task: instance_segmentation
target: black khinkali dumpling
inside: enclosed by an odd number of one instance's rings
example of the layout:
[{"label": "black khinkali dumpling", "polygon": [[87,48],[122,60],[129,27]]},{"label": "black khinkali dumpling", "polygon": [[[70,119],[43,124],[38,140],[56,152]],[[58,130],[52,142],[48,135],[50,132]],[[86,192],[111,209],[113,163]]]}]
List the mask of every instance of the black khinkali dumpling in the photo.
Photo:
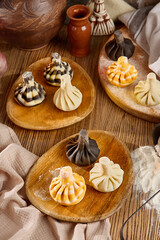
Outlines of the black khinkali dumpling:
[{"label": "black khinkali dumpling", "polygon": [[127,56],[125,57],[129,58],[133,55],[135,47],[130,39],[126,38],[124,38],[122,32],[120,30],[116,30],[114,33],[114,39],[107,43],[105,47],[105,50],[108,57],[112,60],[117,61],[120,56]]},{"label": "black khinkali dumpling", "polygon": [[82,129],[79,134],[79,135],[72,139],[70,141],[67,145],[66,148],[66,155],[70,161],[77,165],[82,166],[88,166],[94,163],[97,159],[100,151],[96,142],[96,141],[88,137],[88,132],[84,129]]}]

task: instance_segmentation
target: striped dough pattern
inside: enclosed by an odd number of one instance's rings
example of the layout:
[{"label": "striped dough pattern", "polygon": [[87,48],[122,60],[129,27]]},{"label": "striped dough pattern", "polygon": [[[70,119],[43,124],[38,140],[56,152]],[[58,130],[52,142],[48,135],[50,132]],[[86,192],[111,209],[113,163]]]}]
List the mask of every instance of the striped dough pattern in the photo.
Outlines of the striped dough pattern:
[{"label": "striped dough pattern", "polygon": [[24,82],[19,84],[17,88],[16,88],[14,93],[15,99],[17,102],[27,107],[35,106],[41,103],[45,98],[46,93],[43,87],[38,83],[34,81],[34,76],[33,78],[32,72],[31,72],[27,71],[29,72],[24,72],[23,76],[22,74],[23,80]]},{"label": "striped dough pattern", "polygon": [[74,205],[80,202],[83,198],[85,194],[86,189],[86,185],[83,177],[79,175],[76,173],[72,173],[72,168],[68,166],[61,168],[60,175],[57,177],[53,178],[49,188],[50,194],[53,199],[60,204],[63,205],[69,206]]},{"label": "striped dough pattern", "polygon": [[125,87],[129,85],[134,81],[136,80],[138,74],[136,69],[133,65],[129,64],[128,59],[128,58],[124,56],[120,56],[122,57],[119,57],[117,62],[112,63],[107,69],[106,72],[107,80],[112,84],[119,87]]},{"label": "striped dough pattern", "polygon": [[60,86],[61,80],[61,76],[65,74],[69,75],[70,79],[72,79],[73,75],[73,70],[71,68],[69,63],[62,61],[61,60],[61,56],[57,53],[52,53],[51,62],[45,67],[44,72],[44,76],[48,84],[55,86]]}]

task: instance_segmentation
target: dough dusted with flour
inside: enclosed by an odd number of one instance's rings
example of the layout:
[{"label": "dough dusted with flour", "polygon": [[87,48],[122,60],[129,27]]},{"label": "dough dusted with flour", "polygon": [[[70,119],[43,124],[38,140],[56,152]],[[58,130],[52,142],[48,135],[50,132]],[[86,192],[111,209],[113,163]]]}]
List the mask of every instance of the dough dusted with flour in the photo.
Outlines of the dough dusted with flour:
[{"label": "dough dusted with flour", "polygon": [[156,75],[153,73],[149,73],[147,76],[147,80],[145,81],[139,81],[139,83],[135,86],[134,93],[137,100],[140,104],[150,106],[158,105],[160,102],[160,81],[156,79]]},{"label": "dough dusted with flour", "polygon": [[160,158],[157,154],[155,150],[152,146],[145,146],[135,149],[131,154],[131,156],[134,162],[134,168],[136,175],[135,184],[145,192],[143,193],[146,193],[152,190],[154,191],[159,189],[160,187]]},{"label": "dough dusted with flour", "polygon": [[53,101],[57,108],[64,111],[72,111],[78,108],[80,105],[82,101],[82,94],[76,87],[71,84],[71,80],[68,74],[61,76],[61,85],[59,89],[55,92],[54,96]]},{"label": "dough dusted with flour", "polygon": [[[136,175],[135,180],[135,184],[136,190],[143,191],[144,193],[148,193],[149,191],[150,195],[148,196],[151,196],[157,191],[160,189],[160,163],[159,148],[159,144],[154,147],[150,146],[146,146],[140,147],[131,152],[131,156],[133,160],[134,171]],[[158,212],[160,215],[160,196],[159,194],[153,198],[150,202],[151,204]]]},{"label": "dough dusted with flour", "polygon": [[111,192],[117,189],[121,184],[123,180],[123,176],[124,172],[120,167],[118,164],[114,164],[112,160],[111,162],[110,159],[106,157],[102,157],[99,159],[99,163],[95,163],[94,167],[90,170],[90,177],[89,181],[91,182],[93,187],[97,190],[101,192]]}]

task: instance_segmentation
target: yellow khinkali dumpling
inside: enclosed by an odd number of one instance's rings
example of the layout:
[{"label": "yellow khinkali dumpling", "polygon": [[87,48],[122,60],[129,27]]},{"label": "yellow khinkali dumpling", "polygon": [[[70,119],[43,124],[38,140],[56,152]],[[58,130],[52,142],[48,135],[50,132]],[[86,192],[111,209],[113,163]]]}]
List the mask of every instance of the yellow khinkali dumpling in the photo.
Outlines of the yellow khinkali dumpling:
[{"label": "yellow khinkali dumpling", "polygon": [[57,202],[62,205],[66,205],[69,206],[74,205],[80,202],[83,198],[85,194],[86,189],[86,185],[83,177],[79,175],[76,173],[72,173],[72,168],[69,166],[64,166],[60,171],[60,175],[57,177],[53,178],[51,183],[49,187],[49,191],[52,198]]},{"label": "yellow khinkali dumpling", "polygon": [[117,62],[112,63],[107,69],[106,72],[107,80],[112,84],[119,87],[125,87],[129,85],[134,81],[136,80],[137,76],[137,71],[135,67],[128,62],[128,58],[124,56],[120,56],[122,57],[119,57]]},{"label": "yellow khinkali dumpling", "polygon": [[78,108],[80,105],[82,101],[82,94],[76,87],[71,84],[71,80],[68,74],[64,75],[63,75],[61,79],[61,85],[59,89],[55,92],[54,96],[53,101],[57,108],[64,111],[72,111]]},{"label": "yellow khinkali dumpling", "polygon": [[147,75],[147,80],[145,81],[139,81],[139,83],[135,86],[134,93],[137,100],[140,104],[149,106],[153,106],[159,104],[160,104],[160,81],[156,79],[156,75],[152,72]]},{"label": "yellow khinkali dumpling", "polygon": [[90,170],[90,177],[89,181],[91,182],[93,187],[97,190],[101,192],[111,192],[117,189],[121,184],[123,180],[123,176],[124,172],[120,167],[118,164],[114,164],[109,158],[106,157],[102,157],[99,159],[99,163],[95,163],[94,167]]}]

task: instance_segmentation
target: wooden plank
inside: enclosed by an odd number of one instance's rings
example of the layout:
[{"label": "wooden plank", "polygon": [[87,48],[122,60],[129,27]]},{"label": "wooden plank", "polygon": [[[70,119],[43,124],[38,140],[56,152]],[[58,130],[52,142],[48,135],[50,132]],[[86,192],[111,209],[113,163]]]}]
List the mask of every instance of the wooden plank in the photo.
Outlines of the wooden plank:
[{"label": "wooden plank", "polygon": [[74,73],[72,81],[72,85],[76,87],[81,91],[82,95],[82,102],[76,110],[67,112],[57,109],[53,102],[53,98],[54,94],[58,89],[58,87],[52,86],[47,84],[43,76],[43,72],[46,65],[51,62],[51,58],[49,57],[37,61],[28,67],[25,71],[31,71],[34,77],[34,80],[39,83],[43,86],[46,92],[46,97],[44,101],[40,105],[32,107],[26,107],[19,104],[15,101],[14,96],[14,92],[19,83],[23,83],[22,74],[15,82],[9,94],[7,102],[7,113],[10,119],[17,125],[24,128],[36,130],[49,130],[56,129],[68,126],[80,121],[87,116],[93,110],[95,102],[96,95],[94,86],[91,79],[84,69],[78,64],[72,60],[66,58],[62,58],[63,61],[69,62]]},{"label": "wooden plank", "polygon": [[[153,122],[160,122],[160,104],[151,107],[142,105],[141,104],[137,102],[136,98],[134,95],[134,89],[140,80],[146,80],[147,76],[147,74],[151,72],[151,71],[148,67],[148,55],[141,48],[136,45],[135,46],[135,50],[133,55],[129,60],[130,65],[134,65],[138,72],[138,76],[136,81],[135,81],[130,85],[126,87],[118,87],[113,85],[107,81],[106,71],[107,67],[111,65],[114,61],[110,60],[105,51],[105,47],[106,43],[107,43],[113,39],[113,34],[107,41],[103,47],[100,53],[99,59],[98,70],[100,78],[101,83],[103,87],[107,94],[114,103],[127,112],[137,117]],[[121,29],[122,32],[124,37],[129,38],[130,38],[129,35],[128,31],[125,27]]]},{"label": "wooden plank", "polygon": [[[123,181],[119,188],[112,192],[108,193],[103,193],[98,191],[94,189],[89,181],[89,172],[93,166],[83,167],[79,167],[68,160],[65,150],[66,146],[70,139],[77,135],[73,135],[63,140],[55,145],[42,156],[35,164],[30,171],[27,177],[25,185],[27,195],[32,204],[36,206],[40,210],[48,215],[62,220],[74,222],[91,222],[103,219],[110,216],[116,212],[124,203],[131,189],[133,181],[133,163],[128,150],[124,144],[120,141],[112,134],[101,130],[93,131],[89,131],[89,137],[97,142],[100,152],[99,158],[105,156],[109,157],[111,161],[120,165],[124,172]],[[83,199],[79,204],[72,206],[66,207],[59,204],[54,201],[51,197],[49,193],[49,186],[53,177],[52,172],[56,169],[58,169],[65,166],[71,166],[72,170],[80,175],[84,177],[87,186],[86,193]]]}]

